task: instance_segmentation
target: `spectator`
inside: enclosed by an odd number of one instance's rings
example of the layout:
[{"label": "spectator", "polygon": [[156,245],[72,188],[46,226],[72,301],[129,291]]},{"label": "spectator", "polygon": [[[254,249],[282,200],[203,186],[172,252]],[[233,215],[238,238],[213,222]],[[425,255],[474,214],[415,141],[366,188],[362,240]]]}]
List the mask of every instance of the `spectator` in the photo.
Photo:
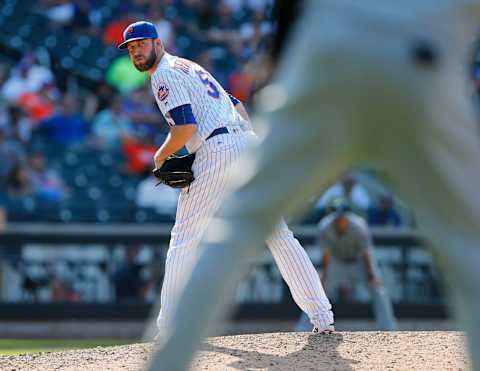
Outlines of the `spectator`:
[{"label": "spectator", "polygon": [[199,54],[195,60],[199,65],[200,65],[207,71],[214,76],[217,76],[218,74],[214,61],[212,57],[212,54],[210,50],[204,50]]},{"label": "spectator", "polygon": [[93,2],[86,0],[43,0],[41,6],[43,9],[42,11],[50,21],[50,25],[54,28],[58,28],[62,27],[75,32],[78,31],[91,31],[90,28],[92,25],[91,18],[92,6]]},{"label": "spectator", "polygon": [[0,127],[0,156],[1,160],[0,173],[0,184],[4,182],[7,176],[10,177],[13,170],[16,164],[24,160],[26,156],[24,148],[18,142],[7,137],[5,128]]},{"label": "spectator", "polygon": [[[258,45],[262,39],[269,35],[272,30],[271,25],[265,18],[263,11],[256,11],[253,15],[248,22],[243,23],[240,29],[240,35],[241,39],[250,43],[254,45]],[[254,46],[253,49],[257,49]]]},{"label": "spectator", "polygon": [[147,170],[152,168],[153,164],[153,157],[158,147],[153,142],[152,138],[148,135],[144,135],[137,139],[132,136],[127,136],[123,138],[122,149],[127,161],[126,171],[131,174],[138,175],[143,173]]},{"label": "spectator", "polygon": [[265,11],[267,7],[271,7],[273,4],[273,0],[246,0],[245,2],[247,7],[252,10],[255,11],[265,12]]},{"label": "spectator", "polygon": [[173,25],[169,20],[164,17],[162,10],[164,8],[157,7],[153,7],[150,13],[150,17],[155,25],[158,33],[159,37],[167,50],[170,50],[173,45],[174,33]]},{"label": "spectator", "polygon": [[55,78],[53,73],[47,66],[39,64],[37,58],[33,52],[27,52],[23,57],[21,63],[26,65],[28,69],[28,78],[30,86],[32,91],[38,91],[42,86],[47,85],[55,85]]},{"label": "spectator", "polygon": [[10,74],[8,78],[3,85],[2,90],[2,97],[7,101],[11,103],[16,102],[19,97],[24,93],[30,92],[34,90],[29,81],[28,74],[28,66],[25,64],[20,64],[17,69],[12,69]]},{"label": "spectator", "polygon": [[207,46],[205,33],[208,27],[204,25],[205,19],[210,19],[211,10],[206,2],[207,1],[191,0],[185,0],[178,8],[178,12],[184,16],[181,17],[172,16],[172,11],[169,16],[165,12],[165,16],[171,21],[174,26],[175,32],[180,35],[179,42],[174,43],[176,48],[185,52],[181,54],[186,55],[191,57],[205,49]]},{"label": "spectator", "polygon": [[7,211],[5,207],[1,202],[0,204],[0,234],[4,233],[6,231],[7,223]]},{"label": "spectator", "polygon": [[230,8],[222,1],[217,4],[214,20],[210,26],[206,31],[207,38],[210,42],[215,43],[219,43],[224,44],[224,47],[227,47],[226,43],[234,42],[238,35],[232,14],[231,8]]},{"label": "spectator", "polygon": [[53,27],[57,27],[66,26],[73,20],[75,12],[75,7],[73,2],[69,0],[44,0],[40,3],[42,3],[44,13],[49,21]]},{"label": "spectator", "polygon": [[17,162],[13,167],[6,179],[5,185],[7,196],[11,199],[21,199],[33,195],[34,191],[34,186],[27,167],[22,162]]},{"label": "spectator", "polygon": [[[357,289],[359,284],[366,283],[371,294],[375,314],[379,328],[386,330],[394,330],[396,325],[391,302],[386,292],[380,276],[380,272],[376,262],[370,232],[364,219],[350,212],[348,204],[343,199],[336,199],[330,207],[329,214],[320,221],[318,239],[323,251],[321,280],[329,298],[335,300],[347,298]],[[310,327],[308,318],[302,318],[298,330],[304,330],[305,326]]]},{"label": "spectator", "polygon": [[33,192],[40,200],[48,202],[58,202],[65,198],[66,193],[66,189],[61,178],[57,172],[52,169],[47,169],[45,158],[42,153],[36,152],[31,155],[30,162],[30,176],[33,186]]},{"label": "spectator", "polygon": [[97,145],[101,148],[113,150],[120,149],[123,136],[130,136],[133,134],[133,130],[131,122],[128,116],[122,111],[121,102],[119,97],[113,97],[110,107],[106,108],[100,112],[94,117],[92,125],[92,136],[95,143]]},{"label": "spectator", "polygon": [[74,16],[70,24],[74,32],[78,32],[79,33],[87,31],[89,32],[93,32],[91,19],[91,15],[93,10],[93,6],[95,3],[88,0],[73,0],[74,8]]},{"label": "spectator", "polygon": [[156,185],[159,181],[153,175],[149,169],[145,174],[144,178],[138,185],[137,189],[136,204],[140,207],[150,207],[155,209],[160,214],[168,215],[174,217],[176,210],[179,190],[162,184]]},{"label": "spectator", "polygon": [[52,84],[44,84],[38,92],[27,92],[22,94],[17,101],[17,105],[25,111],[32,122],[35,125],[42,121],[46,120],[52,117],[55,112],[55,103],[59,96],[57,88]]},{"label": "spectator", "polygon": [[115,19],[110,22],[105,26],[105,30],[102,36],[105,45],[116,46],[120,44],[123,40],[123,30],[130,24],[135,21],[136,16],[128,12],[124,12],[119,18]]},{"label": "spectator", "polygon": [[[3,188],[1,182],[0,185],[0,235],[6,231],[8,213],[7,215],[7,209],[8,201],[6,193]],[[5,256],[9,255],[8,254],[8,248],[4,255]]]},{"label": "spectator", "polygon": [[3,86],[9,75],[9,72],[10,68],[8,64],[3,62],[0,62],[0,87]]},{"label": "spectator", "polygon": [[17,106],[13,105],[8,107],[7,115],[3,121],[0,125],[4,128],[7,138],[15,141],[23,145],[27,145],[29,141],[31,136],[31,132],[32,124],[30,120],[26,117],[23,110]]},{"label": "spectator", "polygon": [[147,92],[144,87],[137,89],[130,92],[127,98],[122,101],[122,111],[127,115],[134,126],[136,132],[141,135],[148,135],[154,137],[158,134],[163,133],[163,138],[166,134],[167,128],[164,124],[164,120],[153,100],[151,93]]},{"label": "spectator", "polygon": [[366,213],[371,204],[370,197],[366,188],[362,185],[351,175],[347,175],[339,182],[330,187],[320,198],[317,203],[317,208],[324,209],[334,200],[338,198],[344,198],[351,205],[354,210],[364,213]]},{"label": "spectator", "polygon": [[114,60],[108,69],[106,75],[106,79],[109,84],[114,87],[123,94],[127,94],[133,90],[144,87],[147,79],[147,74],[137,71],[131,62],[128,55],[118,57]]},{"label": "spectator", "polygon": [[191,30],[195,32],[201,32],[205,34],[215,26],[217,19],[217,15],[214,9],[211,4],[207,1],[191,1],[191,5],[193,12],[189,18],[188,22],[194,25]]},{"label": "spectator", "polygon": [[81,143],[85,138],[87,131],[87,126],[82,116],[78,111],[76,98],[70,95],[65,95],[60,106],[52,117],[40,123],[39,129],[43,132],[56,143],[66,146]]},{"label": "spectator", "polygon": [[88,95],[86,96],[84,114],[87,121],[91,120],[97,113],[110,107],[111,102],[113,97],[117,95],[116,89],[114,88],[105,81],[100,81]]},{"label": "spectator", "polygon": [[139,247],[132,247],[126,249],[125,259],[115,271],[113,277],[115,287],[116,299],[118,302],[125,301],[137,301],[144,298],[145,290],[147,283],[141,276],[142,265],[138,263],[137,258],[140,251]]},{"label": "spectator", "polygon": [[[123,1],[119,9],[119,13],[126,14],[133,16],[134,18],[133,22],[139,19],[142,19],[148,16],[148,11],[150,7],[155,0],[133,0],[129,1]],[[162,7],[159,3],[157,6]]]},{"label": "spectator", "polygon": [[399,214],[395,207],[395,201],[393,195],[389,194],[385,194],[380,197],[379,207],[370,207],[368,214],[368,218],[369,224],[373,225],[390,226],[401,226],[402,222]]},{"label": "spectator", "polygon": [[22,288],[25,294],[25,299],[30,302],[38,302],[39,298],[39,290],[42,286],[43,282],[42,283],[43,280],[36,277],[35,278],[31,277],[28,273],[23,277]]},{"label": "spectator", "polygon": [[235,97],[244,103],[248,102],[253,87],[254,75],[250,64],[246,64],[244,65],[240,64],[239,68],[231,73],[229,77],[229,82],[228,84],[229,88],[229,92]]},{"label": "spectator", "polygon": [[81,297],[79,293],[74,290],[72,282],[68,282],[55,277],[52,279],[51,286],[51,302],[64,302],[77,303],[81,302]]},{"label": "spectator", "polygon": [[236,13],[241,11],[243,6],[243,0],[224,0],[225,5],[229,7],[232,12]]},{"label": "spectator", "polygon": [[37,92],[40,88],[46,84],[52,84],[54,81],[54,77],[51,71],[46,67],[37,64],[34,55],[31,53],[27,53],[23,58],[19,64],[18,67],[11,70],[8,80],[4,84],[2,88],[2,95],[8,102],[12,103],[16,102],[21,95],[30,92]]}]

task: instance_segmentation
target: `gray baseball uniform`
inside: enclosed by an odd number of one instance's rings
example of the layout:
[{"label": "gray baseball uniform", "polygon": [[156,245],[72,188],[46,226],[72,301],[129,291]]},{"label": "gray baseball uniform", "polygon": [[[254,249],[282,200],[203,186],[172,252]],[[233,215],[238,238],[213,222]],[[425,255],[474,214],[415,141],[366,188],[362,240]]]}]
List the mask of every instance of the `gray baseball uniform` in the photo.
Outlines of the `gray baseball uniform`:
[{"label": "gray baseball uniform", "polygon": [[152,369],[185,370],[201,338],[211,332],[210,326],[219,320],[232,301],[233,289],[244,271],[250,256],[256,254],[263,238],[271,231],[280,215],[297,214],[317,190],[323,189],[344,171],[359,163],[368,163],[388,173],[398,189],[414,208],[421,228],[435,246],[458,317],[467,333],[473,370],[480,370],[480,275],[480,197],[480,143],[477,117],[472,102],[469,69],[480,16],[480,0],[425,0],[421,1],[347,0],[310,0],[276,75],[276,83],[263,91],[259,98],[260,115],[255,122],[266,123],[265,137],[260,147],[245,161],[241,188],[229,197],[207,232],[202,253],[183,294],[174,319],[175,332],[153,359]]},{"label": "gray baseball uniform", "polygon": [[[354,290],[360,285],[367,285],[371,294],[375,315],[379,329],[386,330],[396,330],[396,325],[392,305],[384,286],[372,287],[368,285],[368,277],[363,257],[367,253],[371,258],[373,272],[378,279],[381,275],[375,257],[371,236],[368,226],[364,219],[354,213],[348,212],[344,215],[349,221],[349,225],[344,234],[340,235],[337,231],[335,225],[335,215],[331,214],[322,219],[319,224],[319,243],[323,250],[328,249],[331,254],[327,270],[325,289],[329,297],[335,299],[335,294],[339,287],[349,287]],[[296,331],[307,331],[310,326],[307,316],[303,315],[296,327]]]},{"label": "gray baseball uniform", "polygon": [[322,219],[318,225],[319,233],[319,243],[322,248],[329,248],[333,257],[342,262],[347,262],[358,261],[363,253],[372,245],[370,232],[366,223],[362,218],[350,212],[345,214],[349,221],[349,226],[343,235],[339,235],[335,229],[335,215],[331,214]]}]

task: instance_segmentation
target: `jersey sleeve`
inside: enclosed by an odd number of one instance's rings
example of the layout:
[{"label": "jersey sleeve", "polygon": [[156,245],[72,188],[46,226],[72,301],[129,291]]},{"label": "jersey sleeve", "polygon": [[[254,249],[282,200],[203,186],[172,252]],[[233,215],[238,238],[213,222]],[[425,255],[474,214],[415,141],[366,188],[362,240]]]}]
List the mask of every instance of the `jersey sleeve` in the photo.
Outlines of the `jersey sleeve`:
[{"label": "jersey sleeve", "polygon": [[156,101],[159,108],[164,115],[168,112],[177,107],[191,104],[191,101],[188,89],[188,82],[185,76],[180,75],[174,71],[166,70],[158,70],[152,77],[151,81],[152,89]]},{"label": "jersey sleeve", "polygon": [[192,108],[190,104],[186,104],[188,105],[182,105],[170,110],[168,114],[173,121],[173,125],[197,124],[197,122],[192,110]]}]

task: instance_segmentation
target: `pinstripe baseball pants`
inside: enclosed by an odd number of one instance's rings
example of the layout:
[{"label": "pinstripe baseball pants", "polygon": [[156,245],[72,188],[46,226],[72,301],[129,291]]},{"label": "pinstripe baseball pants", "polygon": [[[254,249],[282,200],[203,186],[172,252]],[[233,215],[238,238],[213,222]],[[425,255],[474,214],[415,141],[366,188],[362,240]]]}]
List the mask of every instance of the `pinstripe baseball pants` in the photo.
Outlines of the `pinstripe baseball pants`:
[{"label": "pinstripe baseball pants", "polygon": [[[198,245],[211,219],[219,208],[227,193],[234,174],[234,164],[255,138],[253,132],[244,132],[218,135],[205,142],[197,152],[193,170],[196,178],[188,190],[184,189],[179,196],[176,220],[171,232],[171,238],[166,260],[165,273],[161,294],[161,308],[157,321],[160,337],[175,310],[176,301],[189,276],[198,255]],[[307,254],[283,220],[282,220],[266,242],[283,277],[290,289],[295,302],[309,317],[312,324],[323,327],[334,322],[330,304],[321,285],[318,275]]]}]

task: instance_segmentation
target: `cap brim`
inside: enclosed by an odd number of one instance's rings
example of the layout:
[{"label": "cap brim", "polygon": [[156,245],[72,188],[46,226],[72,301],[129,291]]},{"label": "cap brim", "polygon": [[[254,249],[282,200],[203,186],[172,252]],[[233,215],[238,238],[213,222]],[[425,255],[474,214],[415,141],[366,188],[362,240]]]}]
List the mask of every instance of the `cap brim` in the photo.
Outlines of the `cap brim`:
[{"label": "cap brim", "polygon": [[128,43],[132,41],[144,39],[148,39],[152,37],[135,37],[137,38],[132,38],[126,41],[125,41],[117,46],[118,49],[126,49]]}]

